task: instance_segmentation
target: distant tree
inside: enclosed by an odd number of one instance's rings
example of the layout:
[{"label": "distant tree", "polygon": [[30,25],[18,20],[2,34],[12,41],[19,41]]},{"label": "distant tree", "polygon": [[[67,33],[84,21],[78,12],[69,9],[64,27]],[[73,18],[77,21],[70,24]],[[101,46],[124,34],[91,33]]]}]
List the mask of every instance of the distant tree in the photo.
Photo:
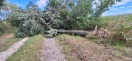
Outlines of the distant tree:
[{"label": "distant tree", "polygon": [[3,6],[0,11],[1,17],[5,18],[2,20],[10,20],[10,21],[15,18],[11,18],[14,17],[18,14],[19,7],[16,5],[12,3],[5,3],[7,4]]}]

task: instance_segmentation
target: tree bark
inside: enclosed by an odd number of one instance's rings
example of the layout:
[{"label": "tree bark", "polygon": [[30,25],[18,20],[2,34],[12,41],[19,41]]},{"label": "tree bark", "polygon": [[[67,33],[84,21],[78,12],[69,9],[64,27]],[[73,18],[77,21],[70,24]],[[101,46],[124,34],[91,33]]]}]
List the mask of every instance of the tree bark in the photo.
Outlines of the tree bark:
[{"label": "tree bark", "polygon": [[79,30],[59,30],[56,32],[63,34],[63,33],[66,34],[71,34],[76,35],[85,36],[89,33],[87,31]]}]

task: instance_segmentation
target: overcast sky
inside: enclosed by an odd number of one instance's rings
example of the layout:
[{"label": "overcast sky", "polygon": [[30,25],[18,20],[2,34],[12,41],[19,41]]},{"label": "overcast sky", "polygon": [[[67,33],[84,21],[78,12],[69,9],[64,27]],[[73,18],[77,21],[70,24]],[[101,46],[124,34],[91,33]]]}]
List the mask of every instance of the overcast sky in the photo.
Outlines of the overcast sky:
[{"label": "overcast sky", "polygon": [[[103,16],[116,15],[123,14],[132,13],[132,0],[123,0],[123,1],[116,4],[112,7],[110,7],[110,10],[105,12],[104,14],[103,12]],[[23,7],[24,8],[29,2],[30,1],[31,1],[38,5],[40,7],[38,8],[44,9],[42,8],[46,6],[46,2],[49,0],[8,0],[8,2],[11,2],[18,5],[19,6]]]}]

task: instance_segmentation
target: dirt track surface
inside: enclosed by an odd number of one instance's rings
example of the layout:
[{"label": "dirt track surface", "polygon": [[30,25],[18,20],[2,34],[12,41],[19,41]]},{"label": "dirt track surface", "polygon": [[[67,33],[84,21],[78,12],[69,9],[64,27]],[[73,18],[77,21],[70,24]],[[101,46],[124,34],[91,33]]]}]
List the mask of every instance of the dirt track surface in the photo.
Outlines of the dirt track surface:
[{"label": "dirt track surface", "polygon": [[40,60],[43,61],[66,61],[65,58],[64,54],[61,53],[61,48],[57,45],[56,44],[55,40],[52,38],[45,38],[44,41],[42,49],[41,54]]},{"label": "dirt track surface", "polygon": [[4,61],[14,53],[21,47],[28,38],[25,38],[20,41],[11,46],[7,51],[4,51],[0,53],[0,61]]}]

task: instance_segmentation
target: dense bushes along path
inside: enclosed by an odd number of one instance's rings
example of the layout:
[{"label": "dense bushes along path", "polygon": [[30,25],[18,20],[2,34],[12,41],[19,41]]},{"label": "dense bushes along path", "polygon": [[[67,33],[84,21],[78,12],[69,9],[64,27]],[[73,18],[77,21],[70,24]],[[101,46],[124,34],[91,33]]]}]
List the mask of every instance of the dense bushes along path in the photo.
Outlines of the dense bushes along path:
[{"label": "dense bushes along path", "polygon": [[9,57],[19,49],[24,43],[28,38],[25,38],[20,41],[11,46],[7,51],[4,51],[0,53],[0,61],[5,61],[5,59],[7,59]]}]

